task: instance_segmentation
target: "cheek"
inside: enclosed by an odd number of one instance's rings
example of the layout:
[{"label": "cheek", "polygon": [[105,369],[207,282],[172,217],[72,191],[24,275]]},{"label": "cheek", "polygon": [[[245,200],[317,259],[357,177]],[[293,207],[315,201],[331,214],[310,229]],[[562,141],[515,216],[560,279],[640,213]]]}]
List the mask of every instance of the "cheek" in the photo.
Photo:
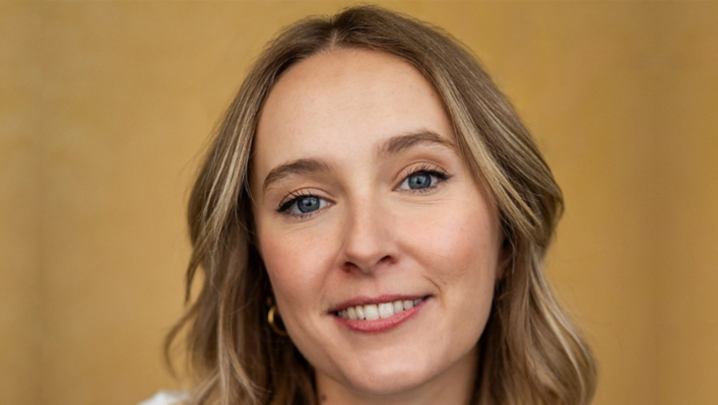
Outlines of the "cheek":
[{"label": "cheek", "polygon": [[420,221],[412,220],[404,222],[412,225],[404,228],[404,237],[407,249],[411,250],[414,256],[425,262],[420,266],[428,272],[427,277],[434,279],[439,286],[456,286],[463,282],[492,284],[495,277],[498,252],[497,236],[498,228],[490,210],[483,205],[467,201],[458,201],[449,209],[442,209],[440,213]]},{"label": "cheek", "polygon": [[259,244],[265,266],[272,284],[274,294],[281,307],[291,308],[297,306],[313,305],[319,296],[322,283],[322,272],[319,270],[325,267],[324,262],[327,257],[327,249],[318,249],[327,245],[325,241],[307,232],[299,236],[300,232],[294,235],[279,231],[266,230],[259,233]]}]

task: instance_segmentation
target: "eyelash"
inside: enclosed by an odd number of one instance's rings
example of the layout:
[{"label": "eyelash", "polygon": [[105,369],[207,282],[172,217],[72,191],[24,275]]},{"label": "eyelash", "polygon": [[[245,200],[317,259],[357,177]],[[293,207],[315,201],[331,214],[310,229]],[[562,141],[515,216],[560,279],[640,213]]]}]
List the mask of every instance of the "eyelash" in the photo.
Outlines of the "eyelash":
[{"label": "eyelash", "polygon": [[[301,198],[306,197],[311,197],[322,198],[317,195],[310,193],[305,190],[298,190],[290,193],[284,198],[282,203],[278,206],[277,212],[288,216],[300,218],[307,218],[318,211],[314,211],[306,214],[299,214],[293,213],[288,211],[289,208]],[[288,201],[285,199],[291,197]]]},{"label": "eyelash", "polygon": [[420,166],[414,169],[409,173],[402,178],[400,185],[406,180],[410,177],[419,174],[427,174],[437,178],[437,182],[429,187],[421,189],[411,190],[403,190],[411,193],[422,194],[427,193],[434,190],[441,183],[445,182],[451,178],[452,176],[442,171],[434,166],[425,163]]},{"label": "eyelash", "polygon": [[[400,186],[407,179],[412,176],[419,174],[427,174],[436,178],[437,182],[429,187],[421,189],[411,190],[400,190],[403,191],[419,194],[423,194],[434,190],[438,184],[445,182],[453,176],[448,174],[428,164],[422,164],[403,177]],[[281,214],[302,219],[307,219],[322,210],[318,210],[303,214],[298,214],[288,211],[291,206],[301,198],[310,197],[323,198],[304,190],[299,190],[290,193],[282,199],[282,201],[276,211]],[[288,201],[285,199],[291,197]]]}]

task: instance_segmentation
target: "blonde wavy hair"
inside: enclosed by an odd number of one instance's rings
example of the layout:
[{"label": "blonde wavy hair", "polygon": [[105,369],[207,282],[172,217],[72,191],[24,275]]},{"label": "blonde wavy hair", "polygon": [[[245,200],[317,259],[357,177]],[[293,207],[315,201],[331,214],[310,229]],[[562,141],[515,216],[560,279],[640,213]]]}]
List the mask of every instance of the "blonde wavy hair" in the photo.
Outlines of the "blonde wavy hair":
[{"label": "blonde wavy hair", "polygon": [[[271,89],[287,68],[315,54],[342,48],[360,48],[395,55],[419,70],[438,92],[453,123],[460,152],[481,185],[485,185],[498,205],[508,258],[502,279],[496,283],[496,296],[488,322],[478,343],[480,360],[472,403],[485,405],[522,404],[576,405],[591,403],[596,387],[596,372],[592,355],[583,337],[557,301],[544,274],[544,258],[564,206],[561,191],[530,135],[503,94],[499,91],[472,53],[443,30],[405,15],[374,6],[365,5],[348,8],[330,17],[308,17],[284,29],[261,53],[228,110],[200,170],[190,198],[188,218],[193,251],[187,271],[186,302],[192,304],[167,337],[165,348],[169,359],[174,340],[184,337],[190,370],[197,379],[192,404],[251,405],[317,404],[312,368],[288,339],[273,333],[266,320],[271,285],[256,247],[248,182],[252,144],[260,111]],[[199,270],[202,274],[198,296],[191,301],[191,289]]]}]

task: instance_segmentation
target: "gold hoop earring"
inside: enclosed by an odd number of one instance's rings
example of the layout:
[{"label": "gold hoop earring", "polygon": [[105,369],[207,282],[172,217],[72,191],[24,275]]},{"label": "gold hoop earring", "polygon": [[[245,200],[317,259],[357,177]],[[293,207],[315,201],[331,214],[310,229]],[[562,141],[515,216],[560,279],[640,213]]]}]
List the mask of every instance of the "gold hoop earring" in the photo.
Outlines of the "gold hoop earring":
[{"label": "gold hoop earring", "polygon": [[276,305],[272,305],[269,310],[268,312],[267,319],[270,326],[274,332],[281,336],[288,336],[288,335],[287,331],[280,328],[279,328],[275,322],[275,316],[277,312],[277,307]]}]

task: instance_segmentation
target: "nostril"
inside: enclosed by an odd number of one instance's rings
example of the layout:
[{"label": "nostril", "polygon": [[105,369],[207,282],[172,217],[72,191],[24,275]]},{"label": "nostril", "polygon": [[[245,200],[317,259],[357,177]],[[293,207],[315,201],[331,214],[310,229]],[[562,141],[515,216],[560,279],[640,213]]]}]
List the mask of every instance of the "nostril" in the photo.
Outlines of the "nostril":
[{"label": "nostril", "polygon": [[378,263],[389,264],[393,263],[395,261],[393,256],[387,255],[380,259]]},{"label": "nostril", "polygon": [[377,260],[366,259],[362,260],[353,260],[351,259],[344,262],[343,269],[348,272],[355,271],[359,271],[363,273],[370,273],[376,271],[377,268],[385,265],[392,264],[395,260],[393,256],[389,255],[386,255]]}]

